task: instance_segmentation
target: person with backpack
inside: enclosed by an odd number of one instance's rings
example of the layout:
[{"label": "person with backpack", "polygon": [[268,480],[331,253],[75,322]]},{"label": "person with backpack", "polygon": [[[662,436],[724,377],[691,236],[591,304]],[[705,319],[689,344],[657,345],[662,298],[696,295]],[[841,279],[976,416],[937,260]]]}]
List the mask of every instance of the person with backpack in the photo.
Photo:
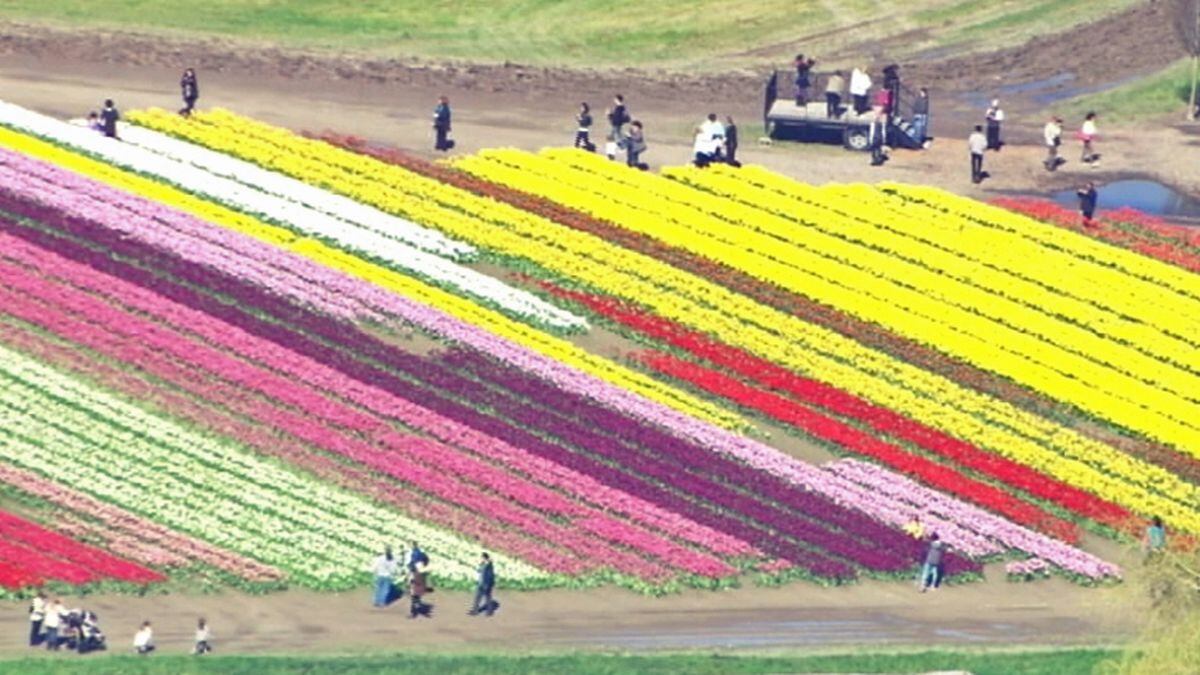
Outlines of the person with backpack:
[{"label": "person with backpack", "polygon": [[590,141],[590,128],[593,123],[593,119],[590,113],[590,108],[588,102],[581,102],[579,111],[576,116],[576,121],[577,129],[574,141],[574,147],[583,149],[589,152],[595,152],[595,144]]},{"label": "person with backpack", "polygon": [[199,95],[197,78],[194,69],[188,68],[184,72],[180,82],[182,98],[184,102],[184,107],[180,109],[179,114],[186,117],[192,113]]},{"label": "person with backpack", "polygon": [[609,110],[608,115],[608,120],[610,124],[610,137],[613,142],[620,144],[624,136],[623,126],[630,122],[631,118],[625,104],[625,100],[622,94],[616,94],[614,98],[613,105]]},{"label": "person with backpack", "polygon": [[455,142],[448,137],[451,130],[451,121],[452,113],[447,97],[443,95],[438,98],[438,103],[433,113],[433,125],[436,137],[435,142],[435,150],[445,152],[450,150],[455,146]]}]

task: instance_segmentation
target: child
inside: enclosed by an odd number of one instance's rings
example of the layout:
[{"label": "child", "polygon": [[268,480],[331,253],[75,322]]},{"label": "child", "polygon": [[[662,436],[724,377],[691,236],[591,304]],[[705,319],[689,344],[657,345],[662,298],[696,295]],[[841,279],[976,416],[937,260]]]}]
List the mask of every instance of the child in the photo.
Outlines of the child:
[{"label": "child", "polygon": [[198,655],[209,653],[212,651],[210,640],[211,635],[205,618],[199,617],[195,637],[195,645],[192,653]]},{"label": "child", "polygon": [[153,633],[150,620],[144,621],[140,630],[136,633],[133,641],[133,645],[137,654],[142,655],[147,655],[156,649],[153,643]]}]

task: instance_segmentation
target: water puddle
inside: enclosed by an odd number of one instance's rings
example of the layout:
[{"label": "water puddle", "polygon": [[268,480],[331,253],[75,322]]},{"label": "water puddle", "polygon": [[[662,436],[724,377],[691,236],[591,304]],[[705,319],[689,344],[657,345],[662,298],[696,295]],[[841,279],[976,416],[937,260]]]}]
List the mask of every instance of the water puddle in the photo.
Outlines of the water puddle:
[{"label": "water puddle", "polygon": [[[1098,209],[1106,210],[1128,207],[1153,215],[1169,217],[1200,218],[1200,200],[1190,197],[1156,181],[1137,179],[1139,180],[1121,180],[1097,186],[1098,198]],[[1054,193],[1051,198],[1056,202],[1073,209],[1078,207],[1078,199],[1074,188]]]}]

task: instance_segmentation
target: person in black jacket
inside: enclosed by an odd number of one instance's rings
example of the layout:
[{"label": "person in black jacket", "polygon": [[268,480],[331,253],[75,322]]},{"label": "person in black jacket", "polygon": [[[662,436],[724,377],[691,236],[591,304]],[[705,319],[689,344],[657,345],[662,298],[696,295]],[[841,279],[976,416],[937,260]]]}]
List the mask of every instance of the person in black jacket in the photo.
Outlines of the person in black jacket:
[{"label": "person in black jacket", "polygon": [[1094,183],[1090,181],[1077,191],[1077,193],[1084,227],[1090,227],[1094,225],[1093,218],[1097,204],[1098,196]]},{"label": "person in black jacket", "polygon": [[440,151],[447,151],[453,148],[455,143],[447,137],[451,130],[451,110],[447,97],[443,95],[439,97],[438,104],[435,108],[433,115],[434,122],[433,125],[436,133],[435,150]]},{"label": "person in black jacket", "polygon": [[584,149],[592,153],[595,149],[595,145],[589,140],[590,128],[593,123],[593,119],[590,113],[590,108],[587,102],[580,103],[580,109],[576,116],[577,129],[574,142],[574,147]]},{"label": "person in black jacket", "polygon": [[185,106],[178,113],[184,116],[190,116],[194,108],[199,95],[197,78],[194,69],[188,68],[184,72],[180,82],[182,98]]},{"label": "person in black jacket", "polygon": [[815,64],[815,60],[811,58],[807,58],[802,54],[798,54],[794,62],[796,70],[795,81],[796,90],[795,101],[797,107],[805,107],[807,104],[809,90],[811,86],[811,70]]},{"label": "person in black jacket", "polygon": [[117,123],[120,118],[119,113],[112,99],[106,99],[100,115],[102,128],[104,135],[110,138],[118,138],[117,133]]},{"label": "person in black jacket", "polygon": [[728,164],[735,167],[740,167],[741,163],[737,161],[736,156],[738,145],[738,130],[736,124],[731,116],[726,116],[725,121],[725,159]]},{"label": "person in black jacket", "polygon": [[610,140],[619,144],[624,139],[623,126],[631,121],[631,117],[628,111],[623,95],[617,94],[614,98],[613,106],[608,113],[608,118],[610,125]]},{"label": "person in black jacket", "polygon": [[475,597],[472,607],[468,614],[473,616],[483,612],[489,616],[493,615],[495,608],[495,604],[492,598],[492,594],[495,583],[494,567],[487,552],[481,554],[481,560],[478,570],[478,576]]}]

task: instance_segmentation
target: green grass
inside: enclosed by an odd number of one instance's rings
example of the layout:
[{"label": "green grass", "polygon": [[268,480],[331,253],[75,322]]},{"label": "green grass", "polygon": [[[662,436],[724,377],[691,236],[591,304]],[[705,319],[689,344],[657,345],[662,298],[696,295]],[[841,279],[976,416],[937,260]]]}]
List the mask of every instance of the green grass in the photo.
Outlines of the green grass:
[{"label": "green grass", "polygon": [[1184,59],[1156,74],[1103,92],[1077,97],[1054,106],[1054,110],[1067,119],[1081,120],[1088,111],[1096,111],[1100,119],[1100,129],[1102,134],[1105,124],[1135,121],[1147,117],[1176,113],[1181,118],[1186,109],[1190,83],[1191,68],[1189,59]]},{"label": "green grass", "polygon": [[865,0],[503,0],[207,0],[198,3],[175,0],[0,0],[0,18],[70,27],[102,27],[189,35],[210,35],[297,46],[357,50],[380,54],[563,65],[688,67],[727,69],[742,66],[782,65],[797,50],[820,54],[858,44],[863,50],[883,39],[920,28],[928,30],[928,38],[905,38],[888,47],[892,57],[947,43],[975,49],[1008,44],[1051,26],[1058,31],[1134,4],[1137,0],[1010,0],[998,3],[975,0],[914,0],[903,3],[883,3]]},{"label": "green grass", "polygon": [[1089,675],[1099,663],[1117,657],[1119,652],[1101,649],[1064,649],[1017,652],[972,652],[932,651],[908,653],[795,656],[764,656],[714,655],[697,653],[633,655],[583,653],[516,656],[398,654],[388,655],[314,657],[286,656],[211,656],[199,657],[156,654],[148,657],[101,655],[48,654],[43,658],[0,661],[0,673],[36,673],[43,675],[75,673],[137,675],[211,673],[234,675],[269,675],[285,673],[379,673],[452,675],[462,673],[487,673],[497,675],[553,674],[604,675],[635,673],[683,675],[692,674],[728,675],[767,673],[908,673],[935,670],[966,670],[978,675]]}]

